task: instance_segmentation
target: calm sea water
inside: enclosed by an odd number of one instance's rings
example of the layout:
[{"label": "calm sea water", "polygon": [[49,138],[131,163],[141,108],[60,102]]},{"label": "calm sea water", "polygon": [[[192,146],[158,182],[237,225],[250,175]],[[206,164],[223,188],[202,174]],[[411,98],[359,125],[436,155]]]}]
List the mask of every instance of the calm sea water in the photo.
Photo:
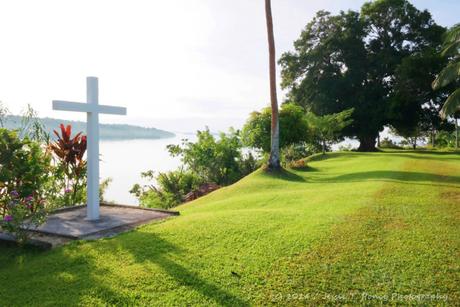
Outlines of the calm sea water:
[{"label": "calm sea water", "polygon": [[161,171],[166,171],[176,169],[180,164],[180,159],[170,157],[166,147],[169,144],[179,144],[184,137],[193,141],[196,137],[193,135],[183,135],[177,134],[174,138],[151,140],[102,141],[100,144],[100,151],[101,157],[100,170],[101,178],[104,179],[110,177],[112,180],[105,194],[105,198],[110,201],[114,201],[121,204],[138,205],[136,198],[131,195],[129,191],[135,183],[145,183],[141,178],[140,173],[148,170]]}]

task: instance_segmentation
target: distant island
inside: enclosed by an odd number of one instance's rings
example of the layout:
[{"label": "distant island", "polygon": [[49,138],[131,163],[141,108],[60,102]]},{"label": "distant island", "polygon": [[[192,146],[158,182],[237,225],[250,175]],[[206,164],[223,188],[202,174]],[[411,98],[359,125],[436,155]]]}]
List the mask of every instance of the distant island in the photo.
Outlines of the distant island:
[{"label": "distant island", "polygon": [[[149,128],[132,125],[122,124],[100,124],[100,138],[103,140],[119,140],[142,139],[154,139],[171,138],[175,136],[175,134],[171,132],[154,128]],[[44,126],[46,131],[49,133],[52,138],[55,138],[53,130],[58,130],[61,123],[65,125],[71,124],[73,133],[82,132],[80,131],[86,132],[86,122],[78,121],[73,121],[44,117],[46,118],[38,118]],[[16,129],[21,127],[22,116],[8,115],[4,123],[5,128],[12,129]]]}]

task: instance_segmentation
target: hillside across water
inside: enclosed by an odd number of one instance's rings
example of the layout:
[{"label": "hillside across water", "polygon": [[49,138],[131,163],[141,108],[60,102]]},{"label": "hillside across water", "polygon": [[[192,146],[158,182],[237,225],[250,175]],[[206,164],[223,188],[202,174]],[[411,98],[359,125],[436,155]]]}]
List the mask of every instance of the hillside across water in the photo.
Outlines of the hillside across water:
[{"label": "hillside across water", "polygon": [[[142,139],[153,139],[170,138],[175,136],[175,134],[171,132],[154,128],[149,128],[124,124],[100,124],[100,138],[103,140],[119,140]],[[40,120],[51,137],[54,137],[53,130],[58,130],[60,124],[68,125],[68,124],[72,125],[73,132],[86,131],[86,122],[78,121],[70,121],[45,117],[47,118],[40,118]],[[4,122],[5,128],[14,129],[21,127],[22,123],[22,116],[11,115],[6,117],[5,124]]]}]

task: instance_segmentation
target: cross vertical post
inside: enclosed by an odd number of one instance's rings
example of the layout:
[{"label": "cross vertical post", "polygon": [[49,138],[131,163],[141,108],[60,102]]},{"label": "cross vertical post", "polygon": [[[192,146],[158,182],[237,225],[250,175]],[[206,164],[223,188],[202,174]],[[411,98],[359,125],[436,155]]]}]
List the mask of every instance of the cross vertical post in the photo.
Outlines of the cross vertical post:
[{"label": "cross vertical post", "polygon": [[99,206],[100,208],[99,195],[99,113],[121,115],[126,115],[127,111],[124,107],[111,106],[107,105],[99,105],[98,96],[98,77],[87,77],[86,81],[87,91],[87,99],[86,103],[74,102],[58,100],[53,100],[53,109],[62,111],[83,112],[87,113],[87,220],[96,221],[100,218]]},{"label": "cross vertical post", "polygon": [[[87,115],[87,179],[87,220],[99,220],[99,112],[88,112]],[[87,77],[87,103],[96,106],[98,105],[98,79],[95,77]]]}]

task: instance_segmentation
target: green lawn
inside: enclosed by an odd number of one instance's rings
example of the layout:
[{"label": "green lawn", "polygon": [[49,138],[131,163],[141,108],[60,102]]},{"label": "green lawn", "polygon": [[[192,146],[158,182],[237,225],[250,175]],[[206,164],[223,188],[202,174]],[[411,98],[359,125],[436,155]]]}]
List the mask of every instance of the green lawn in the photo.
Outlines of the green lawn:
[{"label": "green lawn", "polygon": [[133,305],[240,305],[287,304],[295,305],[349,303],[374,304],[386,303],[460,305],[460,154],[417,152],[387,152],[383,153],[342,153],[328,154],[327,158],[309,162],[309,168],[273,176],[259,171],[230,186],[179,208],[181,216],[148,225],[113,238],[90,242],[76,242],[51,251],[22,250],[5,246],[0,247],[0,305]]}]

